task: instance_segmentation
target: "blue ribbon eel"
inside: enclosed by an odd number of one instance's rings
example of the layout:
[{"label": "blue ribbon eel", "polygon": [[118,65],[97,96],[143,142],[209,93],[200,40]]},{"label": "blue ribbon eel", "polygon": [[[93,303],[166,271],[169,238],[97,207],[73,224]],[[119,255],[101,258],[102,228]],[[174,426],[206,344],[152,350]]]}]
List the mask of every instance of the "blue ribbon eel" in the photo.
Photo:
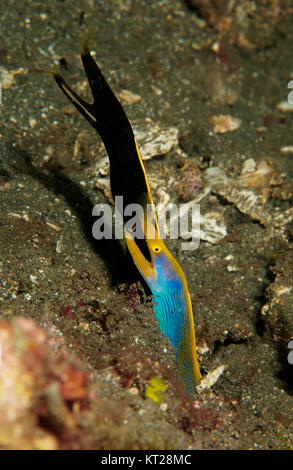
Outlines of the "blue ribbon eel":
[{"label": "blue ribbon eel", "polygon": [[[57,84],[78,110],[96,130],[102,139],[108,154],[110,162],[110,180],[112,197],[123,196],[124,207],[129,204],[140,204],[143,208],[143,214],[139,221],[140,227],[127,225],[128,220],[123,214],[124,228],[124,235],[128,249],[137,268],[152,292],[155,316],[158,322],[161,332],[169,339],[175,350],[180,379],[184,382],[188,391],[194,392],[201,379],[201,375],[197,359],[193,316],[190,296],[186,279],[182,269],[165,245],[160,237],[157,219],[147,177],[131,126],[125,113],[120,103],[112,91],[90,53],[90,40],[94,34],[90,31],[86,36],[82,44],[81,55],[83,65],[94,99],[92,104],[87,103],[73,91],[60,74],[53,70],[51,72]],[[142,231],[143,237],[135,236],[139,227]]]}]

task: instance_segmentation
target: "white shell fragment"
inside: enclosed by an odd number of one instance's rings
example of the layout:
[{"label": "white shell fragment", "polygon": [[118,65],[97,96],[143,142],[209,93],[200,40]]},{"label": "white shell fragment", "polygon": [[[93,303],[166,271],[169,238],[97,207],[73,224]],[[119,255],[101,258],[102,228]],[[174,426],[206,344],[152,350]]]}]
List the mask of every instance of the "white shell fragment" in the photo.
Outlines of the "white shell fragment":
[{"label": "white shell fragment", "polygon": [[[280,333],[278,330],[279,316],[279,312],[280,306],[292,305],[293,295],[292,290],[293,288],[290,284],[291,280],[287,278],[289,277],[284,277],[283,273],[278,273],[273,283],[270,284],[268,288],[269,295],[269,299],[261,309],[261,314],[267,318],[273,327],[274,336],[275,340]],[[292,326],[292,321],[293,317],[292,310],[288,309],[283,312],[284,321],[286,320],[288,324]]]},{"label": "white shell fragment", "polygon": [[209,242],[213,244],[217,244],[221,240],[227,235],[227,229],[222,220],[222,214],[218,213],[206,213],[205,215],[200,217],[200,239]]},{"label": "white shell fragment", "polygon": [[110,183],[109,179],[103,178],[98,178],[95,182],[95,186],[102,191],[110,203],[113,203],[113,201],[111,193]]},{"label": "white shell fragment", "polygon": [[100,175],[104,177],[108,175],[110,167],[109,159],[108,156],[104,156],[106,157],[101,158],[98,165],[98,171]]},{"label": "white shell fragment", "polygon": [[240,175],[235,178],[228,178],[221,169],[216,167],[208,169],[205,174],[205,182],[210,187],[212,192],[223,197],[229,202],[233,203],[241,212],[260,222],[263,225],[278,230],[282,230],[285,226],[293,217],[293,207],[283,211],[279,208],[274,206],[268,198],[271,185],[275,186],[283,182],[281,175],[276,172],[268,163],[263,160],[257,164],[253,159],[248,159],[244,164]]},{"label": "white shell fragment", "polygon": [[51,228],[57,232],[60,232],[62,230],[58,225],[48,221],[46,221],[46,224]]},{"label": "white shell fragment", "polygon": [[167,153],[171,150],[173,146],[178,145],[178,134],[179,132],[177,128],[171,127],[164,129],[159,128],[159,126],[149,119],[144,120],[146,121],[134,123],[134,132],[138,145],[143,160],[148,160],[156,156],[163,155]]},{"label": "white shell fragment", "polygon": [[280,151],[283,153],[292,153],[293,155],[293,145],[287,145],[289,146],[285,146],[281,147]]},{"label": "white shell fragment", "polygon": [[200,392],[211,388],[218,380],[223,373],[226,367],[225,365],[220,365],[215,369],[207,374],[196,388],[197,391]]},{"label": "white shell fragment", "polygon": [[256,162],[252,158],[245,161],[243,165],[240,176],[238,177],[238,181],[241,186],[259,189],[263,191],[267,189],[271,186],[274,186],[282,183],[283,179],[266,161],[262,160],[256,166]]},{"label": "white shell fragment", "polygon": [[[180,223],[180,237],[185,240],[191,240],[189,239],[198,240],[203,240],[213,244],[217,244],[221,240],[227,235],[227,229],[223,221],[223,215],[219,212],[211,212],[203,214],[205,215],[200,214],[199,225],[195,224],[195,227],[191,230],[186,230],[185,232],[181,225],[181,220]],[[198,194],[196,198],[180,206],[179,213],[179,219],[186,217],[191,208],[194,204],[198,204],[200,200],[204,198],[210,192],[210,188],[205,188],[203,192]],[[170,226],[177,221],[176,216],[170,218]]]}]

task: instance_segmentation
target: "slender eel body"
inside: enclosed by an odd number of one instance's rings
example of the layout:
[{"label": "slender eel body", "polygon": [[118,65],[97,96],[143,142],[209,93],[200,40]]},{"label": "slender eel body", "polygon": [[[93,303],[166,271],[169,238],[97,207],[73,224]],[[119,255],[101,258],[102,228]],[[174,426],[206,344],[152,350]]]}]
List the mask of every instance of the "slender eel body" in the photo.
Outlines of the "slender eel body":
[{"label": "slender eel body", "polygon": [[[74,92],[57,72],[52,71],[56,83],[75,106],[97,131],[104,142],[110,161],[110,178],[112,197],[123,196],[124,207],[133,203],[139,204],[143,207],[144,213],[139,222],[144,235],[142,239],[135,236],[135,227],[127,227],[124,234],[128,248],[135,264],[151,290],[153,295],[155,315],[162,333],[169,338],[176,352],[176,356],[179,368],[179,375],[184,382],[188,390],[192,392],[201,380],[201,376],[196,355],[195,336],[192,309],[189,291],[183,271],[160,238],[156,216],[148,182],[143,164],[130,123],[121,105],[110,88],[90,53],[89,42],[92,35],[88,35],[83,44],[81,54],[83,64],[92,92],[94,100],[92,104],[87,103]],[[129,219],[124,218],[124,224]],[[150,231],[154,236],[149,236]]]}]

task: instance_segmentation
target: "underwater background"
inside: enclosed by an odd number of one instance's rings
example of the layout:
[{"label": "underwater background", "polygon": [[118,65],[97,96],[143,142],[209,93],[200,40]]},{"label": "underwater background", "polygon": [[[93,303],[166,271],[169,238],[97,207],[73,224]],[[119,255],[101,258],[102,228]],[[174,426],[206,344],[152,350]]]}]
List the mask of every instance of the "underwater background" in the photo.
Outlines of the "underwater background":
[{"label": "underwater background", "polygon": [[[0,449],[292,449],[292,366],[287,362],[288,342],[293,335],[293,206],[293,96],[288,95],[293,87],[292,45],[293,41],[293,9],[291,0],[234,1],[198,0],[141,1],[137,0],[9,1],[0,2],[0,82],[1,86],[0,161]],[[122,241],[92,238],[92,209],[96,203],[111,203],[108,158],[101,140],[58,89],[46,70],[52,68],[62,74],[78,94],[91,101],[91,96],[80,59],[80,44],[84,33],[95,25],[92,53],[131,121],[141,153],[155,203],[201,203],[201,241],[197,250],[183,252],[180,239],[165,242],[178,261],[187,277],[193,307],[198,356],[204,382],[194,395],[187,393],[178,379],[174,352],[168,339],[160,333],[152,308],[151,297]]]}]

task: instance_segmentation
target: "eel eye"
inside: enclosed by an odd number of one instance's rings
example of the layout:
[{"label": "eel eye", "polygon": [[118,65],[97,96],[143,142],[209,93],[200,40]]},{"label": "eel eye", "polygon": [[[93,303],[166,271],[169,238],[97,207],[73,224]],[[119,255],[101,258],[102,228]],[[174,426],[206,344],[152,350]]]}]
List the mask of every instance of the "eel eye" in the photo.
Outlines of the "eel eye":
[{"label": "eel eye", "polygon": [[159,246],[155,246],[154,248],[154,252],[158,254],[159,253],[161,252],[161,248]]}]

